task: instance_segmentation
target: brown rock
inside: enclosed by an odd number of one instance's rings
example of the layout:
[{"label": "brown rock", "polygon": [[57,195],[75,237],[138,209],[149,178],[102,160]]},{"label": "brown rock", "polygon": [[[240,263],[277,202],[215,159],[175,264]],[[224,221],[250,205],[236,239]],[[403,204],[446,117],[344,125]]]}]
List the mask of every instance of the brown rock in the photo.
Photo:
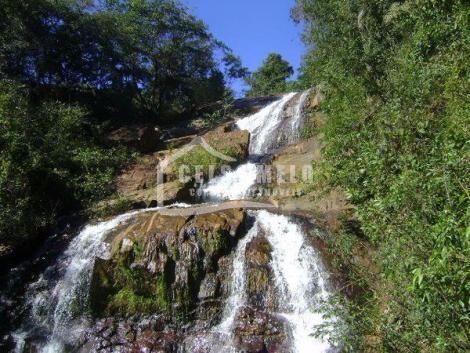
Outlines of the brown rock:
[{"label": "brown rock", "polygon": [[275,292],[273,286],[273,279],[272,270],[270,266],[271,256],[271,246],[265,237],[261,234],[248,243],[246,251],[247,267],[247,285],[249,304],[259,308],[268,308],[273,309],[275,305]]},{"label": "brown rock", "polygon": [[248,307],[244,307],[236,317],[234,332],[235,334],[235,342],[238,349],[248,353],[259,353],[264,352],[268,353],[283,352],[290,352],[288,348],[288,341],[287,326],[283,319],[271,314]]},{"label": "brown rock", "polygon": [[[116,229],[107,239],[111,247],[111,261],[98,259],[93,272],[91,298],[95,314],[99,315],[104,312],[109,312],[117,308],[121,314],[132,314],[145,309],[160,310],[171,304],[177,311],[193,309],[199,300],[216,299],[220,294],[220,279],[217,274],[221,258],[231,253],[243,231],[246,216],[244,211],[239,209],[231,209],[220,212],[187,217],[162,215],[157,212],[148,212],[137,215],[127,224]],[[126,296],[137,296],[132,300],[122,302],[122,296],[116,297],[116,293],[126,293]]]}]

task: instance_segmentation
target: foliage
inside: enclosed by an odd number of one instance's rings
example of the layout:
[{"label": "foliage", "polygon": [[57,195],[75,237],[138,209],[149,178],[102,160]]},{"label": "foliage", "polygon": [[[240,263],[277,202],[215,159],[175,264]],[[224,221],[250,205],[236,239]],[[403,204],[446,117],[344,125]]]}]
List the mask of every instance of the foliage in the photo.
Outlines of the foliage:
[{"label": "foliage", "polygon": [[188,13],[187,9],[177,1],[165,0],[118,1],[114,0],[99,1],[35,0],[20,1],[4,0],[0,12],[0,39],[3,44],[0,48],[0,69],[9,77],[34,85],[40,94],[83,103],[92,111],[101,114],[100,118],[127,119],[129,114],[136,118],[164,121],[190,113],[198,106],[220,99],[224,93],[226,79],[243,77],[246,72],[239,60],[228,48],[209,33],[205,24]]},{"label": "foliage", "polygon": [[55,216],[69,210],[85,207],[94,201],[101,198],[111,190],[111,182],[117,169],[127,157],[126,151],[118,149],[106,149],[98,147],[91,136],[91,126],[87,126],[84,119],[85,113],[81,108],[54,102],[44,102],[37,104],[32,102],[24,87],[3,80],[0,85],[0,242],[9,244],[24,240],[26,236],[47,228],[52,222]]},{"label": "foliage", "polygon": [[[125,123],[147,122],[164,123],[190,116],[202,106],[210,105],[223,98],[226,91],[226,81],[244,76],[246,72],[239,59],[227,46],[214,38],[204,23],[193,16],[178,0],[108,0],[92,1],[70,0],[1,0],[0,12],[0,250],[7,243],[12,245],[49,227],[57,216],[89,206],[112,192],[113,176],[130,156],[122,150],[109,147],[105,137],[109,129]],[[123,201],[116,209],[127,204]]]},{"label": "foliage", "polygon": [[[356,325],[356,334],[369,335],[371,329],[380,332],[381,346],[374,351],[399,352],[452,352],[468,350],[470,250],[468,187],[470,183],[468,172],[469,82],[468,60],[470,47],[470,9],[465,1],[354,1],[298,0],[293,16],[306,23],[305,40],[311,47],[302,70],[312,85],[321,85],[326,96],[322,108],[329,116],[323,129],[326,139],[325,156],[329,165],[331,186],[342,186],[357,209],[357,215],[366,238],[377,250],[376,259],[381,269],[379,279],[362,276],[379,310],[379,320],[371,328],[369,311],[360,312],[362,325]],[[366,351],[364,345],[355,351]]]},{"label": "foliage", "polygon": [[250,88],[246,96],[260,96],[286,92],[288,89],[287,79],[293,75],[294,71],[292,67],[288,62],[284,60],[280,54],[270,53],[260,68],[245,79]]},{"label": "foliage", "polygon": [[216,126],[229,117],[229,112],[233,110],[234,98],[232,92],[228,90],[226,90],[220,105],[219,109],[215,110],[214,112],[210,113],[205,116],[205,120],[207,120],[209,127],[214,127]]}]

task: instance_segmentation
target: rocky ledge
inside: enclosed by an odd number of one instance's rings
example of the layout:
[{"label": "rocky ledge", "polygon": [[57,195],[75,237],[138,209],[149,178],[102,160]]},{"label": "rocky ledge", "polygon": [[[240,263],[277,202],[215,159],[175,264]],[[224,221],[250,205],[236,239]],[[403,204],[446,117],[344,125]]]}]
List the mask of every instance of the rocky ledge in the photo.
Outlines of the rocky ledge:
[{"label": "rocky ledge", "polygon": [[[97,259],[93,271],[90,298],[91,310],[97,318],[109,315],[124,317],[129,317],[135,314],[162,312],[186,321],[195,314],[195,310],[206,301],[220,299],[222,293],[221,288],[225,282],[225,257],[229,256],[245,230],[246,212],[240,209],[232,209],[220,212],[195,216],[166,216],[156,212],[147,212],[133,217],[131,222],[113,232],[109,237],[110,255],[107,259]],[[212,305],[216,311],[219,305]]]},{"label": "rocky ledge", "polygon": [[[116,183],[116,197],[101,203],[96,209],[96,214],[118,214],[129,208],[143,208],[156,206],[158,200],[167,205],[176,202],[186,201],[193,202],[198,200],[194,194],[196,170],[200,170],[206,177],[210,174],[217,175],[221,173],[222,166],[227,165],[233,168],[247,159],[250,134],[246,131],[237,130],[232,123],[227,123],[200,136],[192,136],[184,141],[183,145],[176,148],[170,147],[166,150],[141,156],[118,177]],[[188,178],[187,182],[181,182],[180,177],[180,168],[184,164],[185,174]],[[230,158],[230,162],[225,160],[207,150],[207,146],[212,150]],[[164,183],[158,180],[157,175],[158,168],[164,172]],[[207,145],[194,143],[198,141],[204,141]],[[120,206],[124,202],[124,208]]]}]

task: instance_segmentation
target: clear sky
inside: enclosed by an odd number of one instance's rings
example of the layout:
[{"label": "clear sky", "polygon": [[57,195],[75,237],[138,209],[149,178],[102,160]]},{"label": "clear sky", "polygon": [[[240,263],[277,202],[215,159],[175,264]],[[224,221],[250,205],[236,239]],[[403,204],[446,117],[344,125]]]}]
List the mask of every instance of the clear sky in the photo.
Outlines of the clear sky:
[{"label": "clear sky", "polygon": [[[274,52],[280,53],[297,71],[299,67],[304,50],[300,37],[301,28],[293,22],[290,16],[290,9],[295,5],[295,0],[181,0],[188,6],[192,13],[205,22],[217,39],[221,40],[231,48],[235,53],[241,57],[244,65],[251,71],[256,70],[269,53]],[[233,87],[239,94],[244,87],[241,82],[234,82]]]}]

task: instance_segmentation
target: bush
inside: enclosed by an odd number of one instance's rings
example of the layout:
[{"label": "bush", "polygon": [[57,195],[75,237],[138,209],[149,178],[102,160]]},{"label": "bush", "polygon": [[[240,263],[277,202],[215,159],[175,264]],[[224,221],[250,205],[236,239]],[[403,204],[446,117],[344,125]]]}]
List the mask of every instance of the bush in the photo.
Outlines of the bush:
[{"label": "bush", "polygon": [[79,107],[52,102],[35,103],[24,87],[3,80],[0,84],[0,205],[0,243],[12,246],[16,245],[50,226],[57,215],[84,207],[101,198],[112,190],[112,180],[117,170],[127,158],[127,152],[119,149],[106,149],[98,146],[94,141],[90,131],[91,127],[86,125],[84,118],[86,112]]},{"label": "bush", "polygon": [[[376,259],[381,270],[379,279],[362,276],[381,314],[375,328],[366,325],[356,327],[358,334],[367,335],[372,329],[381,333],[381,350],[389,352],[452,352],[468,350],[470,248],[468,188],[469,94],[469,7],[462,1],[345,1],[299,0],[295,14],[307,24],[306,40],[316,46],[308,55],[304,69],[313,84],[322,84],[326,98],[322,108],[329,116],[323,129],[326,139],[325,155],[331,171],[330,184],[344,189],[357,208],[357,215],[367,240],[377,248]],[[368,322],[369,311],[363,311],[360,322]]]}]

